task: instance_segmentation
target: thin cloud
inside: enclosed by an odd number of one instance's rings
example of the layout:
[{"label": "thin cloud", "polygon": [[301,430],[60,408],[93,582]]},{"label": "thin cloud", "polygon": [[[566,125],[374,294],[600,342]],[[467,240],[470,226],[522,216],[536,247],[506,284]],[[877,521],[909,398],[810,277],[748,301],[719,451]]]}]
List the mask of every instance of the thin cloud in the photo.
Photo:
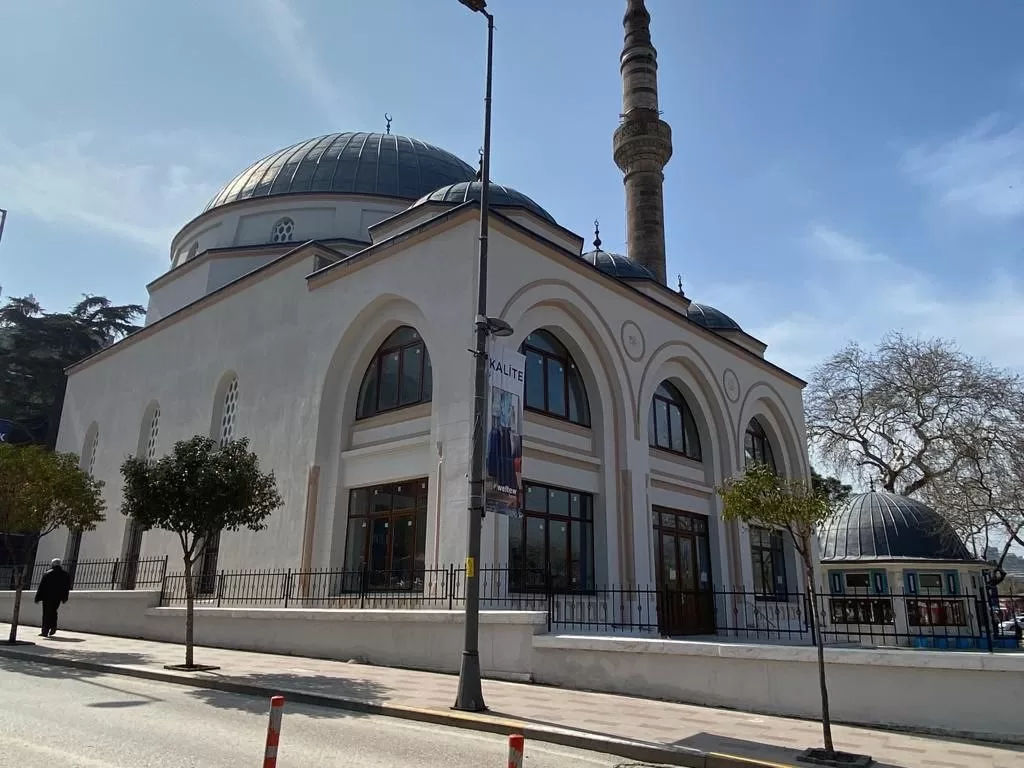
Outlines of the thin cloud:
[{"label": "thin cloud", "polygon": [[343,124],[344,118],[341,108],[342,96],[334,85],[331,73],[321,62],[310,42],[311,37],[304,19],[288,0],[257,0],[253,7],[258,10],[258,15],[276,43],[270,50],[275,54],[274,58],[303,86],[323,114],[335,124]]},{"label": "thin cloud", "polygon": [[[744,329],[768,344],[766,358],[802,377],[809,376],[814,367],[852,339],[871,347],[889,330],[900,329],[910,333],[955,339],[965,351],[1024,373],[1024,288],[1019,277],[1005,272],[981,275],[975,285],[959,285],[952,291],[939,286],[931,277],[891,254],[882,252],[868,242],[832,227],[814,224],[803,239],[810,245],[805,281],[791,281],[781,293],[762,287],[751,295],[743,315],[737,317]],[[729,287],[703,286],[702,295],[715,296]],[[728,313],[731,305],[722,303],[719,307]],[[815,269],[825,262],[827,269]]]},{"label": "thin cloud", "polygon": [[8,208],[55,226],[96,231],[157,250],[166,250],[175,231],[201,211],[203,204],[212,196],[224,171],[206,173],[204,166],[211,153],[193,135],[151,134],[116,146],[102,142],[92,133],[83,132],[31,142],[17,141],[0,133],[0,184]]},{"label": "thin cloud", "polygon": [[981,216],[996,218],[1011,218],[1024,214],[1024,123],[1004,127],[999,115],[993,115],[982,120],[959,136],[936,143],[918,145],[904,153],[900,167],[914,183],[928,188],[944,204],[965,208]]}]

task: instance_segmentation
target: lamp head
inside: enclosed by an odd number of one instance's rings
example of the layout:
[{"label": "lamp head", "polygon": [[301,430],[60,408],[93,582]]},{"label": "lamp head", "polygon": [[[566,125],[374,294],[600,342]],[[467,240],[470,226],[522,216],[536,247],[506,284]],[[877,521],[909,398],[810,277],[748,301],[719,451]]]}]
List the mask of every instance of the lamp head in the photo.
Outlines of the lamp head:
[{"label": "lamp head", "polygon": [[459,2],[474,12],[484,12],[486,8],[486,0],[459,0]]}]

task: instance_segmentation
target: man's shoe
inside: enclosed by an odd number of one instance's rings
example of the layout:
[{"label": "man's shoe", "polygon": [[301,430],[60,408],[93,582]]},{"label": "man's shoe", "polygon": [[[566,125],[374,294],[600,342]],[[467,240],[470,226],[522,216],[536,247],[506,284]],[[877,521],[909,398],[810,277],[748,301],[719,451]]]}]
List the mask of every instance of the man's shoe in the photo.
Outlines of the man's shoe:
[{"label": "man's shoe", "polygon": [[51,630],[48,636],[50,637],[54,637],[56,633],[56,630]]},{"label": "man's shoe", "polygon": [[40,631],[39,636],[43,637],[47,637],[47,635],[45,632],[41,632]]}]

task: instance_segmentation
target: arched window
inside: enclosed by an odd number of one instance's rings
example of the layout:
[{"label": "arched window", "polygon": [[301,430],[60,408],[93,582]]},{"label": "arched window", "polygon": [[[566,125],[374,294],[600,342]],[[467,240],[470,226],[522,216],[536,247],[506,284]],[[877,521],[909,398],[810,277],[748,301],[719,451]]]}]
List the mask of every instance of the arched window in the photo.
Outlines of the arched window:
[{"label": "arched window", "polygon": [[766,464],[773,472],[778,472],[770,443],[763,427],[755,417],[748,424],[745,434],[744,444],[745,464],[749,466],[755,463]]},{"label": "arched window", "polygon": [[394,331],[383,343],[368,366],[361,383],[356,418],[361,419],[401,408],[432,401],[432,369],[429,355],[420,334],[411,326],[402,326]]},{"label": "arched window", "polygon": [[222,410],[219,439],[219,444],[221,448],[232,440],[234,435],[239,391],[238,378],[233,376],[225,390]]},{"label": "arched window", "polygon": [[147,461],[154,461],[156,454],[156,448],[159,431],[160,413],[159,404],[154,409],[150,422],[149,428],[149,432],[146,449],[146,457]]},{"label": "arched window", "polygon": [[697,461],[702,461],[701,447],[697,427],[692,413],[680,391],[668,381],[663,381],[656,391],[650,408],[649,423],[649,446],[679,454]]},{"label": "arched window", "polygon": [[293,237],[295,227],[294,222],[290,217],[283,217],[275,222],[272,228],[270,240],[271,243],[282,243],[291,241]]},{"label": "arched window", "polygon": [[87,467],[89,476],[94,476],[95,466],[99,441],[99,432],[97,428],[90,443]]},{"label": "arched window", "polygon": [[591,423],[591,416],[585,387],[578,368],[565,347],[548,331],[537,329],[524,340],[521,351],[526,356],[525,407],[530,410],[567,420],[573,423],[589,427]]}]

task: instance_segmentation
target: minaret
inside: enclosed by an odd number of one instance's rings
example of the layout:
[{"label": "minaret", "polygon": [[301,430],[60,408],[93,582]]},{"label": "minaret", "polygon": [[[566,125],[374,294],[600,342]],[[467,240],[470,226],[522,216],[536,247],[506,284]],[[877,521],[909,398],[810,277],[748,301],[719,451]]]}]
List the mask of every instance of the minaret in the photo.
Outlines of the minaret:
[{"label": "minaret", "polygon": [[650,17],[643,0],[627,0],[627,9],[623,21],[625,32],[624,47],[619,61],[623,88],[623,108],[620,124],[614,134],[614,161],[623,172],[626,193],[627,255],[650,270],[663,285],[666,280],[663,186],[663,170],[672,155],[671,127],[660,118],[657,82],[657,54],[650,37]]}]

